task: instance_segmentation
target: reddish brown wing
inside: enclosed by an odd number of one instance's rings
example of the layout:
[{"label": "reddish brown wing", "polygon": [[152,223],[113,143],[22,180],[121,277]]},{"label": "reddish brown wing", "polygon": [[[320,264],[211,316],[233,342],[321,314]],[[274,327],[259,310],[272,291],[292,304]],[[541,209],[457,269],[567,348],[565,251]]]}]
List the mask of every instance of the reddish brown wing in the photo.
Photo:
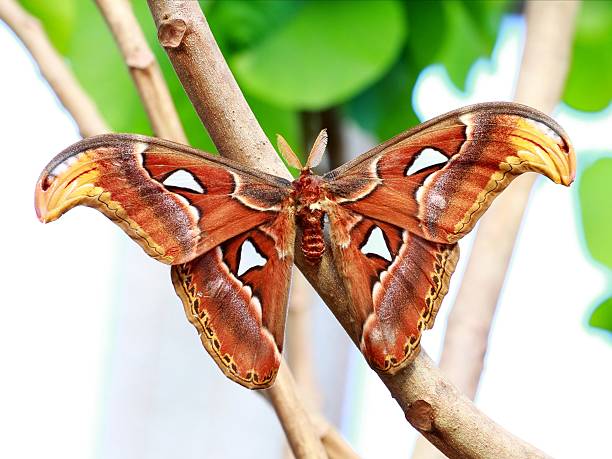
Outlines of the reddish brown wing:
[{"label": "reddish brown wing", "polygon": [[[172,267],[172,279],[177,293],[183,302],[188,319],[197,329],[204,346],[225,374],[231,379],[249,388],[266,388],[272,384],[281,360],[287,299],[293,259],[292,253],[279,257],[274,239],[268,229],[260,227],[237,236],[190,262]],[[254,266],[239,275],[241,247],[248,240],[266,262],[261,266]]]},{"label": "reddish brown wing", "polygon": [[[42,173],[36,187],[36,208],[39,218],[46,222],[55,220],[72,207],[80,204],[96,208],[114,221],[151,256],[173,266],[172,277],[189,319],[200,332],[204,345],[227,376],[247,387],[264,388],[272,383],[280,362],[288,287],[293,257],[295,222],[289,200],[290,184],[285,180],[245,168],[233,162],[167,141],[135,135],[105,135],[82,140],[57,156]],[[239,275],[240,258],[243,246],[247,240],[263,255],[264,263]]]},{"label": "reddish brown wing", "polygon": [[[400,135],[324,176],[338,203],[355,212],[395,224],[427,239],[445,243],[453,243],[469,232],[492,201],[516,176],[528,171],[539,172],[557,183],[569,185],[575,176],[575,155],[566,135],[560,126],[547,116],[528,107],[510,103],[487,103],[463,108],[426,122]],[[438,152],[446,161],[420,170],[411,168],[418,158],[432,151]]]},{"label": "reddish brown wing", "polygon": [[[361,350],[372,366],[383,371],[392,372],[401,367],[407,359],[415,355],[419,345],[422,330],[432,327],[441,302],[448,290],[450,279],[459,256],[458,245],[432,242],[394,225],[352,213],[338,208],[331,219],[332,235],[332,246],[337,267],[352,300],[356,322],[361,325]],[[334,234],[334,225],[350,221],[350,243],[345,245],[338,242],[338,233]],[[370,247],[374,231],[380,231],[379,247]]]},{"label": "reddish brown wing", "polygon": [[[324,176],[333,202],[328,206],[336,263],[344,278],[362,325],[362,349],[370,362],[379,369],[391,372],[415,358],[421,328],[433,325],[433,319],[446,290],[459,253],[454,243],[472,229],[494,198],[519,174],[529,171],[540,172],[556,182],[570,185],[575,173],[575,158],[573,150],[563,130],[549,117],[528,107],[507,103],[488,103],[464,108],[439,117],[404,133]],[[388,266],[379,265],[376,277],[372,274],[371,259],[358,249],[363,239],[363,226],[378,225],[384,233],[391,256]],[[442,160],[420,169],[417,163],[421,156],[434,151]]]},{"label": "reddish brown wing", "polygon": [[[88,138],[73,145],[53,159],[42,173],[36,186],[35,201],[37,214],[42,221],[49,222],[58,218],[65,212],[78,204],[96,208],[116,223],[151,256],[167,264],[176,264],[188,261],[229,239],[259,225],[273,221],[281,210],[290,192],[290,183],[283,179],[245,168],[234,162],[174,143],[144,136],[113,134]],[[177,177],[186,184],[176,186]]]}]

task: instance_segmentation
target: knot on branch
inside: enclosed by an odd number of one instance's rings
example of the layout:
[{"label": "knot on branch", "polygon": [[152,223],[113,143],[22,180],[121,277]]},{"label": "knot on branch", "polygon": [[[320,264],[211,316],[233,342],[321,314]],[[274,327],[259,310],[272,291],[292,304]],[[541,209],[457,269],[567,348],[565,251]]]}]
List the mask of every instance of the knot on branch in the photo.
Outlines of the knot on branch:
[{"label": "knot on branch", "polygon": [[159,24],[158,33],[158,39],[161,45],[166,48],[176,48],[181,44],[187,28],[187,23],[182,19],[177,18],[173,19],[165,19]]},{"label": "knot on branch", "polygon": [[422,432],[432,432],[434,425],[434,414],[432,406],[427,402],[423,400],[416,400],[415,402],[409,405],[405,412],[406,419],[417,429]]}]

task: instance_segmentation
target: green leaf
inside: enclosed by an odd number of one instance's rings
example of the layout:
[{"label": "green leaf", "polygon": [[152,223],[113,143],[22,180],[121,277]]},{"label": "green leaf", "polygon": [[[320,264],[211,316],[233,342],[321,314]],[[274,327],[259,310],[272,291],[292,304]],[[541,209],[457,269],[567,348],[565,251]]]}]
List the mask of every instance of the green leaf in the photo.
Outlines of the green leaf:
[{"label": "green leaf", "polygon": [[609,297],[597,306],[590,316],[589,321],[589,326],[595,327],[612,332],[612,297]]},{"label": "green leaf", "polygon": [[[429,27],[433,31],[428,32],[428,39],[424,40],[413,34],[411,48],[413,49],[423,41],[434,40],[431,36],[436,32],[441,33],[444,38],[434,61],[442,62],[447,70],[450,78],[457,87],[464,90],[468,72],[476,60],[481,57],[489,56],[492,52],[502,16],[513,3],[505,1],[489,2],[450,1],[442,3],[442,13],[444,31],[440,31],[435,22],[428,22]],[[431,8],[429,2],[424,2],[425,7]]]},{"label": "green leaf", "polygon": [[612,194],[612,158],[601,158],[584,170],[580,179],[578,191],[583,230],[588,249],[595,260],[607,266],[612,269],[612,206],[611,202]]},{"label": "green leaf", "polygon": [[407,2],[405,5],[410,34],[409,34],[407,42],[409,56],[416,67],[421,69],[435,62],[445,41],[445,37],[449,33],[445,7],[442,2]]},{"label": "green leaf", "polygon": [[75,0],[50,1],[44,0],[21,0],[20,2],[25,9],[40,20],[50,40],[58,51],[62,54],[66,54],[71,40],[74,29],[76,17],[76,9]]},{"label": "green leaf", "polygon": [[345,112],[363,128],[373,133],[381,140],[387,139],[419,122],[412,108],[412,94],[414,83],[423,68],[434,63],[443,63],[457,87],[464,87],[467,74],[476,59],[481,56],[489,55],[495,42],[500,21],[503,15],[513,3],[509,1],[491,2],[456,2],[408,2],[404,4],[410,32],[405,52],[386,75],[347,104]]},{"label": "green leaf", "polygon": [[610,102],[612,98],[612,2],[606,1],[584,1],[581,5],[576,27],[571,65],[567,80],[564,96],[564,100],[570,105],[579,110],[588,111],[598,111],[604,109]]},{"label": "green leaf", "polygon": [[362,128],[376,135],[379,140],[386,140],[419,123],[418,119],[412,107],[412,90],[417,77],[417,67],[407,58],[403,58],[396,63],[390,72],[374,85],[356,97],[345,106],[345,113],[355,120]]},{"label": "green leaf", "polygon": [[294,16],[301,8],[303,2],[299,1],[243,0],[224,0],[212,2],[206,13],[207,20],[224,55],[229,55],[254,46],[269,35],[274,33]]},{"label": "green leaf", "polygon": [[321,110],[340,103],[350,98],[381,77],[390,67],[396,59],[404,40],[405,30],[401,7],[396,1],[375,1],[307,2],[284,24],[256,45],[230,58],[230,62],[239,82],[248,92],[269,103],[298,110]]},{"label": "green leaf", "polygon": [[280,134],[287,140],[290,145],[302,145],[300,117],[297,112],[273,106],[250,95],[248,99],[249,104],[262,128],[269,139],[276,149],[276,135]]}]

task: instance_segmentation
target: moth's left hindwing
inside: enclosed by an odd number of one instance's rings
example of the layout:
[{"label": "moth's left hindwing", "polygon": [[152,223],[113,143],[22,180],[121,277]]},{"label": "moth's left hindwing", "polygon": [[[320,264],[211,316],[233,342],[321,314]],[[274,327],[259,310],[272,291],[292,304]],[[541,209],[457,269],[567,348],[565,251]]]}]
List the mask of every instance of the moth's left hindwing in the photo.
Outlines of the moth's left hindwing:
[{"label": "moth's left hindwing", "polygon": [[[282,347],[287,293],[293,256],[295,225],[292,208],[289,204],[290,184],[286,180],[245,168],[234,162],[167,141],[142,136],[113,134],[89,138],[77,143],[59,155],[45,168],[36,186],[35,201],[37,214],[42,221],[53,221],[78,204],[96,208],[116,223],[151,256],[163,262],[174,265],[172,275],[175,287],[184,304],[188,318],[200,332],[204,345],[227,376],[246,387],[261,388],[271,385],[278,368]],[[238,275],[240,249],[247,239],[263,253],[264,264]]]},{"label": "moth's left hindwing", "polygon": [[[261,229],[253,229],[227,241],[190,262],[172,267],[172,279],[177,293],[183,302],[188,319],[197,329],[204,346],[227,376],[240,384],[250,388],[265,388],[272,384],[280,363],[284,334],[287,298],[290,282],[293,253],[288,253],[281,257],[271,236]],[[254,266],[238,275],[242,246],[247,241],[252,244],[263,259],[263,264]]]}]

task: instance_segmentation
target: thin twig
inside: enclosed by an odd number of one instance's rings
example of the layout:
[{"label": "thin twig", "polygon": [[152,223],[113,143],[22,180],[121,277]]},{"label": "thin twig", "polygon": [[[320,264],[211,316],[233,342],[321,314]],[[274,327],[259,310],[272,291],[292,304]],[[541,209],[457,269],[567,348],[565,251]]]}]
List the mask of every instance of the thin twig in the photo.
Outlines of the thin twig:
[{"label": "thin twig", "polygon": [[[288,308],[285,345],[286,359],[290,367],[296,383],[299,388],[303,404],[307,407],[309,412],[319,411],[320,406],[320,397],[315,385],[312,354],[311,311],[312,299],[310,293],[311,288],[299,270],[293,270]],[[285,451],[285,458],[293,457],[290,451]]]},{"label": "thin twig", "polygon": [[295,390],[295,383],[286,363],[283,361],[276,378],[274,386],[266,391],[284,430],[294,455],[297,459],[318,458],[328,458],[327,453],[313,425],[311,420]]},{"label": "thin twig", "polygon": [[22,8],[15,0],[1,0],[0,5],[0,17],[13,31],[21,40],[32,55],[42,74],[54,91],[60,101],[75,120],[83,137],[109,132],[109,128],[100,115],[95,104],[83,89],[65,63],[63,58],[53,47],[39,21]]},{"label": "thin twig", "polygon": [[[490,329],[501,289],[505,278],[517,234],[532,186],[536,178],[535,174],[530,174],[518,178],[493,204],[481,221],[459,292],[449,317],[439,369],[467,396],[473,399],[476,393],[484,364]],[[579,6],[578,2],[565,1],[527,2],[526,9],[527,35],[515,98],[519,102],[535,107],[544,112],[551,112],[561,97],[570,60],[575,17]],[[440,453],[419,438],[412,459],[441,458]]]},{"label": "thin twig", "polygon": [[293,374],[307,405],[314,411],[318,410],[320,403],[320,395],[315,385],[312,351],[311,309],[312,305],[311,287],[298,270],[293,271],[288,313],[287,358]]},{"label": "thin twig", "polygon": [[187,140],[167,86],[155,57],[149,46],[136,18],[130,3],[126,0],[95,0],[116,40],[125,62],[135,83],[156,136],[185,144]]},{"label": "thin twig", "polygon": [[[287,177],[278,158],[247,105],[216,44],[197,2],[160,0],[149,0],[149,5],[158,28],[158,36],[165,47],[179,77],[215,143],[219,141],[223,151],[231,153],[233,158]],[[380,375],[382,379],[406,414],[409,421],[448,456],[477,458],[492,457],[545,457],[543,453],[507,432],[477,410],[471,402],[441,376],[422,351],[413,364],[394,376]],[[328,250],[317,267],[306,264],[300,250],[296,250],[296,263],[327,304],[354,342],[358,341],[358,329],[351,316],[346,293],[330,258]],[[245,149],[244,138],[259,146],[256,150]],[[427,407],[424,418],[414,412]],[[220,99],[214,107],[207,100]],[[430,422],[422,422],[425,417]]]}]

